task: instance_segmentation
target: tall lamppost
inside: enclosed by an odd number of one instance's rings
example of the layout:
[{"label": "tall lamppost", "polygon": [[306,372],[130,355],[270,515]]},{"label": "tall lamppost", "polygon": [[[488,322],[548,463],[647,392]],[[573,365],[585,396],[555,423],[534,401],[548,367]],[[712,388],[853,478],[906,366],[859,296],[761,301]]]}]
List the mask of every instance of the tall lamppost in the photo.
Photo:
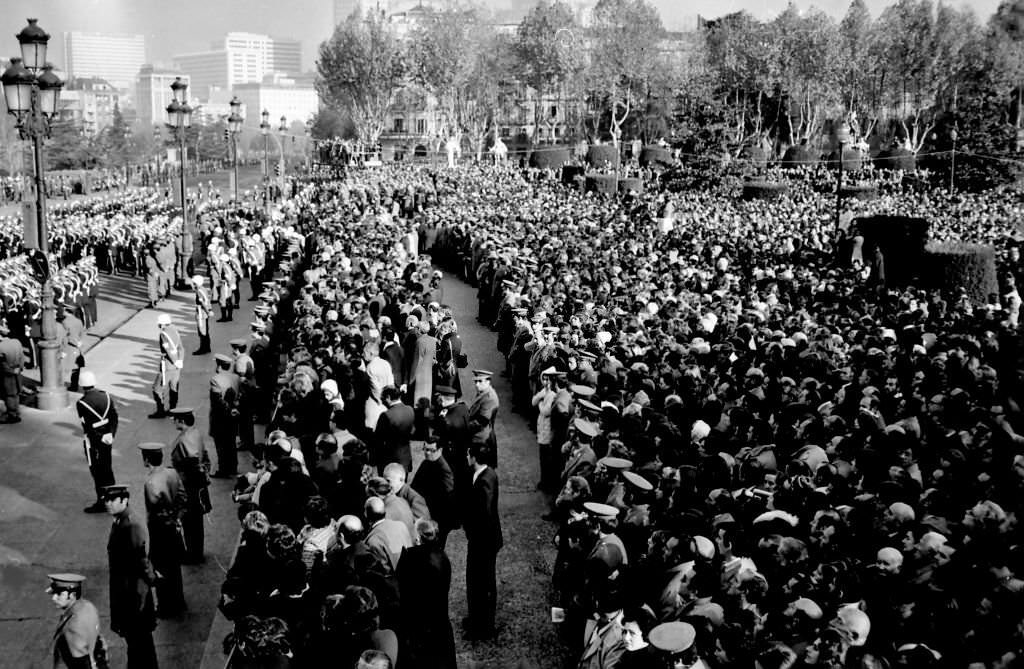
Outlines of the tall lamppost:
[{"label": "tall lamppost", "polygon": [[238,197],[238,138],[241,132],[244,119],[240,114],[242,102],[235,95],[229,103],[231,112],[228,118],[228,124],[232,142],[233,171],[234,179],[233,198],[236,204],[239,202]]},{"label": "tall lamppost", "polygon": [[265,211],[268,222],[269,221],[271,208],[270,199],[269,156],[269,138],[271,127],[269,123],[269,111],[264,109],[261,114],[260,130],[264,140],[264,183]]},{"label": "tall lamppost", "polygon": [[842,204],[843,155],[845,146],[850,143],[851,135],[851,130],[849,124],[845,121],[836,129],[836,136],[838,143],[838,163],[836,191],[835,229],[838,231],[840,227],[840,220]]},{"label": "tall lamppost", "polygon": [[955,126],[950,132],[950,136],[952,143],[950,180],[949,191],[951,195],[955,192],[955,164],[956,144],[958,137],[958,132]]},{"label": "tall lamppost", "polygon": [[187,103],[187,91],[188,85],[178,76],[170,86],[173,94],[173,99],[166,109],[168,116],[168,127],[176,133],[179,146],[180,174],[180,190],[182,214],[182,223],[181,232],[182,238],[187,232],[187,220],[186,169],[186,129],[191,126],[191,118],[193,110]]},{"label": "tall lamppost", "polygon": [[[68,405],[68,393],[62,378],[57,335],[56,308],[48,258],[49,248],[44,171],[43,140],[49,134],[49,122],[58,112],[60,93],[63,83],[46,63],[47,46],[50,35],[37,25],[37,19],[31,18],[26,26],[16,36],[20,45],[21,58],[12,58],[10,66],[0,77],[8,111],[15,119],[21,137],[32,142],[34,157],[34,181],[36,212],[35,230],[25,230],[36,237],[35,252],[30,256],[37,276],[42,284],[42,339],[39,344],[40,387],[37,393],[37,408],[48,411],[63,409]],[[26,248],[31,245],[31,234],[25,234]]]},{"label": "tall lamppost", "polygon": [[305,146],[307,157],[307,163],[306,167],[308,176],[312,175],[313,149],[312,135],[313,125],[311,118],[305,125],[305,139],[306,141]]},{"label": "tall lamppost", "polygon": [[278,131],[280,136],[278,142],[279,146],[278,179],[278,183],[280,190],[281,197],[284,198],[285,172],[286,168],[285,155],[285,143],[286,135],[289,129],[286,116],[282,115],[279,120],[279,124]]}]

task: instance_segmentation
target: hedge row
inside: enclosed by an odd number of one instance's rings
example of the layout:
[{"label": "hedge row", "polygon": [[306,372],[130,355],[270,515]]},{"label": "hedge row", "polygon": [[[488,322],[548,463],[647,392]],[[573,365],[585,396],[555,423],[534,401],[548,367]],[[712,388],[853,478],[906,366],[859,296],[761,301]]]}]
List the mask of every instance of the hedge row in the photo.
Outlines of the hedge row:
[{"label": "hedge row", "polygon": [[600,167],[606,165],[619,166],[619,148],[611,145],[593,145],[588,148],[586,159],[588,165]]},{"label": "hedge row", "polygon": [[986,304],[990,294],[998,294],[999,290],[997,277],[994,247],[986,245],[961,243],[933,243],[925,248],[922,278],[925,286],[951,291],[965,290],[970,299],[976,304]]},{"label": "hedge row", "polygon": [[787,184],[783,183],[753,182],[748,182],[743,185],[742,195],[742,199],[747,200],[769,200],[781,198],[788,192],[789,188]]},{"label": "hedge row", "polygon": [[585,178],[585,191],[590,191],[607,194],[616,194],[618,187],[618,180],[616,175],[610,174],[588,173]]},{"label": "hedge row", "polygon": [[570,149],[566,147],[551,146],[534,150],[531,155],[529,161],[529,165],[536,168],[557,170],[570,161]]}]

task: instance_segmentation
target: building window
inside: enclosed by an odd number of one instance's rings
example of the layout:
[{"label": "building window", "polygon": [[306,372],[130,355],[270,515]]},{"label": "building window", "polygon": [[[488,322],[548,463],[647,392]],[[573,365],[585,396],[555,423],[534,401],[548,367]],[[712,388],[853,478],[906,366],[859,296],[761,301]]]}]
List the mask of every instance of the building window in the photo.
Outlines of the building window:
[{"label": "building window", "polygon": [[404,132],[404,119],[397,117],[394,120],[394,132],[399,133]]},{"label": "building window", "polygon": [[426,119],[417,119],[416,124],[416,133],[422,135],[426,133]]},{"label": "building window", "polygon": [[510,128],[508,127],[501,127],[500,132],[500,136],[504,138],[510,137]]}]

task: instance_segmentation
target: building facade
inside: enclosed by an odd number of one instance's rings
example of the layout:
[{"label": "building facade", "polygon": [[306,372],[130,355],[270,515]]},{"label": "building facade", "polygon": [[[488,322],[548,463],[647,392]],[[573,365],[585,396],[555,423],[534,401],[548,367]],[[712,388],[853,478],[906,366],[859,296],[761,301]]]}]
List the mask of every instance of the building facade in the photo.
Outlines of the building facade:
[{"label": "building facade", "polygon": [[300,41],[286,38],[276,38],[261,34],[238,32],[226,33],[223,39],[213,43],[210,50],[173,56],[175,67],[190,74],[196,88],[196,95],[206,100],[214,89],[232,89],[240,84],[260,82],[270,74],[298,74],[301,70],[302,47]]},{"label": "building facade", "polygon": [[60,109],[61,120],[70,120],[80,127],[83,133],[90,136],[95,136],[112,124],[114,110],[120,103],[120,94],[117,88],[101,78],[70,78],[61,92]]},{"label": "building facade", "polygon": [[142,67],[138,73],[136,85],[136,109],[138,121],[147,127],[158,126],[166,122],[166,108],[174,97],[170,87],[176,77],[180,77],[185,83],[191,85],[187,91],[190,99],[194,97],[190,76],[179,71],[159,68],[147,64]]},{"label": "building facade", "polygon": [[276,132],[281,115],[285,116],[289,125],[294,122],[306,123],[319,111],[319,97],[311,81],[303,79],[274,76],[262,82],[241,84],[234,87],[233,92],[246,108],[244,127],[248,129],[259,128],[262,110],[267,110],[270,115],[270,122]]},{"label": "building facade", "polygon": [[64,32],[64,69],[70,78],[100,78],[122,91],[128,90],[134,85],[137,73],[146,61],[145,40],[144,35],[79,32]]}]

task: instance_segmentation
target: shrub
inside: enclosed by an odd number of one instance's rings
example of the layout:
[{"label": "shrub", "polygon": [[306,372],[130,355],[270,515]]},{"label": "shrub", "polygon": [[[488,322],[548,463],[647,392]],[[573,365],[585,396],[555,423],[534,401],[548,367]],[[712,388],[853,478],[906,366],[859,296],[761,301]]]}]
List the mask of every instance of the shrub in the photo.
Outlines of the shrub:
[{"label": "shrub", "polygon": [[643,147],[639,157],[639,164],[643,167],[651,166],[657,168],[669,168],[673,166],[674,162],[671,149],[664,147],[655,145]]},{"label": "shrub", "polygon": [[746,165],[757,170],[762,171],[767,168],[767,156],[765,152],[762,148],[755,146],[748,146],[743,148],[740,158]]},{"label": "shrub", "polygon": [[866,201],[877,199],[878,195],[877,185],[843,185],[841,189],[843,198],[846,199],[852,199]]},{"label": "shrub", "polygon": [[[862,169],[862,154],[858,149],[850,147],[844,147],[843,151],[842,164],[844,171],[857,171]],[[837,152],[833,151],[827,155],[826,159],[831,169],[835,169],[837,160]]]},{"label": "shrub", "polygon": [[530,157],[529,166],[544,169],[549,168],[555,170],[561,167],[570,160],[570,151],[568,147],[558,146],[543,146],[534,149]]},{"label": "shrub", "polygon": [[799,145],[788,147],[783,157],[781,163],[782,167],[789,169],[793,169],[808,166],[812,166],[818,164],[818,159],[814,153],[805,146]]},{"label": "shrub", "polygon": [[585,190],[608,194],[616,194],[618,183],[617,176],[613,174],[588,173],[585,178]]},{"label": "shrub", "polygon": [[788,185],[783,183],[772,183],[756,181],[747,182],[743,185],[742,196],[742,200],[768,200],[777,199],[785,195],[788,191]]},{"label": "shrub", "polygon": [[618,181],[618,192],[622,193],[626,193],[630,191],[634,191],[639,194],[644,192],[644,184],[641,178],[632,177],[630,178],[624,178]]},{"label": "shrub", "polygon": [[928,244],[925,250],[923,280],[925,286],[954,292],[963,289],[975,304],[985,304],[990,294],[999,292],[996,269],[994,246],[954,242]]},{"label": "shrub", "polygon": [[568,185],[573,185],[577,176],[585,175],[585,167],[577,165],[563,165],[561,172],[561,183]]},{"label": "shrub", "polygon": [[618,166],[619,162],[619,148],[612,145],[593,145],[588,148],[586,159],[588,165],[600,167],[606,164],[614,166]]}]

